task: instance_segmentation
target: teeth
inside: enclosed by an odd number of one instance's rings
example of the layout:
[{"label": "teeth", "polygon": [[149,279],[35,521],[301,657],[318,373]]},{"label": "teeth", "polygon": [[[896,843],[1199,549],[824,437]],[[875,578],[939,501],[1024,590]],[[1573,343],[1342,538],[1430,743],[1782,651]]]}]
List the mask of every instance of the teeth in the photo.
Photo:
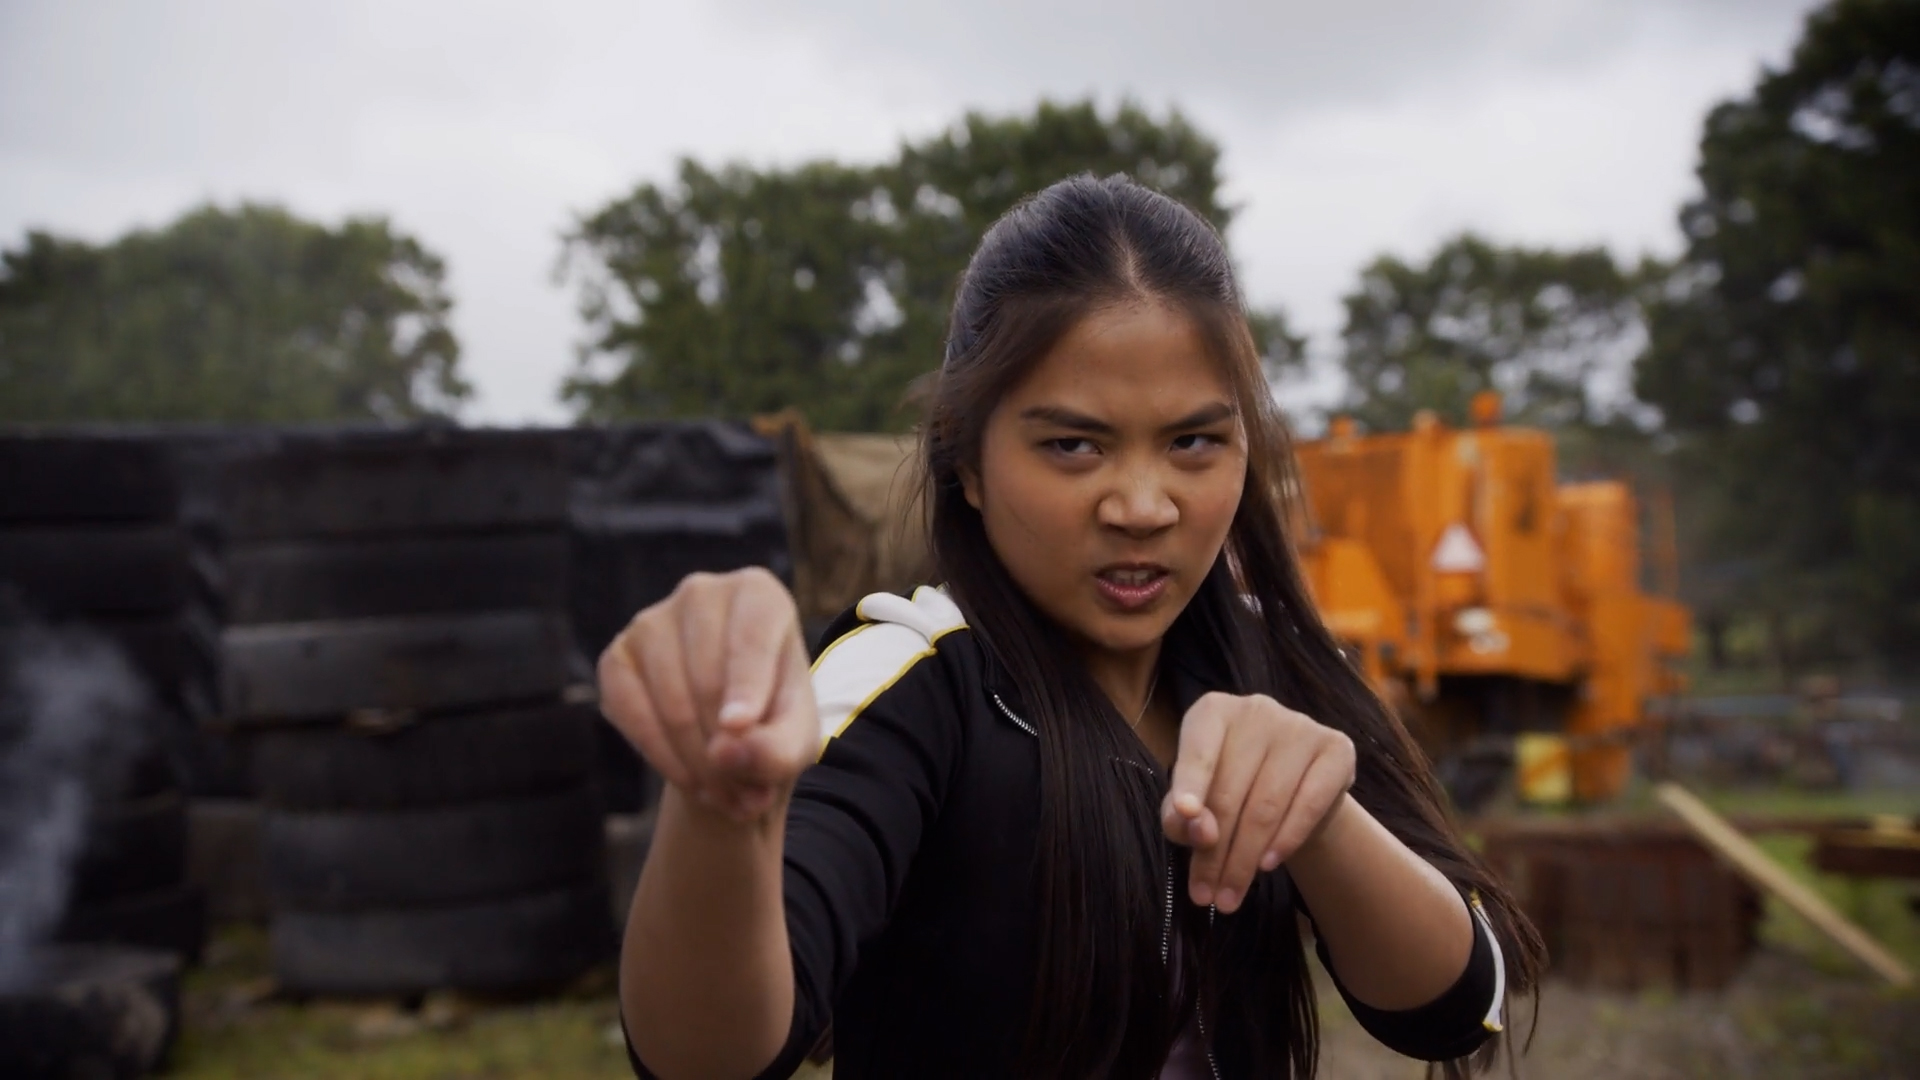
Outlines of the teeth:
[{"label": "teeth", "polygon": [[1109,580],[1117,584],[1128,586],[1140,586],[1150,583],[1158,576],[1158,571],[1143,569],[1109,570],[1104,576]]}]

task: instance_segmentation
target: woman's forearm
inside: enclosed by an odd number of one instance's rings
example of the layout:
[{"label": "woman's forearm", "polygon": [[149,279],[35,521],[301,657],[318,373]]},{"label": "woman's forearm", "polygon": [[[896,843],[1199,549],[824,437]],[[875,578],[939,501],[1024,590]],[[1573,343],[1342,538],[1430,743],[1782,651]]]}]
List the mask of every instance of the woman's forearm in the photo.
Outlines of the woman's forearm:
[{"label": "woman's forearm", "polygon": [[662,1079],[755,1076],[771,1063],[789,1036],[794,996],[793,973],[782,903],[783,807],[748,825],[704,809],[670,786],[663,795],[653,841],[631,906],[620,959],[620,998],[628,1033],[641,1060]]},{"label": "woman's forearm", "polygon": [[1287,866],[1325,944],[1342,985],[1361,1002],[1382,1010],[1411,1009],[1431,1002],[1452,986],[1466,968],[1473,942],[1472,917],[1457,890],[1435,867],[1406,847],[1349,795],[1333,810],[1319,834],[1290,857]]}]

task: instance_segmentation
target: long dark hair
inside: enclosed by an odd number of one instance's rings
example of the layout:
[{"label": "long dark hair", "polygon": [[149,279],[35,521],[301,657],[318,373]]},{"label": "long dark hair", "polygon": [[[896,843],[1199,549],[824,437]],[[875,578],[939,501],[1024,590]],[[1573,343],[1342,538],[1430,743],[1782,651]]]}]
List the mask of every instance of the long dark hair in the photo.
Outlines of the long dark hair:
[{"label": "long dark hair", "polygon": [[[1283,892],[1263,874],[1236,925],[1255,924],[1235,940],[1256,985],[1219,986],[1220,952],[1191,946],[1202,934],[1188,909],[1187,989],[1177,995],[1162,949],[1163,905],[1171,902],[1168,850],[1157,816],[1167,777],[1146,764],[1133,734],[1078,660],[1065,634],[1022,593],[991,549],[980,514],[964,498],[961,475],[978,467],[982,433],[994,405],[1080,318],[1107,304],[1146,299],[1174,306],[1193,320],[1233,388],[1248,443],[1247,483],[1222,555],[1168,635],[1189,635],[1221,659],[1237,693],[1264,693],[1350,735],[1359,754],[1353,796],[1399,838],[1464,890],[1477,891],[1506,954],[1509,986],[1522,993],[1535,985],[1543,951],[1540,940],[1503,887],[1470,852],[1451,823],[1425,757],[1352,666],[1314,611],[1287,537],[1293,466],[1288,433],[1264,381],[1229,257],[1218,234],[1194,211],[1123,177],[1080,176],[1057,183],[1013,208],[986,233],[958,285],[942,368],[926,393],[921,458],[933,565],[988,651],[1009,674],[1039,735],[1042,787],[1036,871],[1039,912],[1038,958],[1022,1062],[1028,1076],[1152,1078],[1161,1066],[1197,995],[1210,1018],[1231,1015],[1252,1036],[1260,1075],[1312,1076],[1317,1066],[1317,1017],[1303,949]],[[1490,1045],[1471,1062],[1447,1063],[1440,1071],[1456,1078],[1490,1062],[1498,1049]]]}]

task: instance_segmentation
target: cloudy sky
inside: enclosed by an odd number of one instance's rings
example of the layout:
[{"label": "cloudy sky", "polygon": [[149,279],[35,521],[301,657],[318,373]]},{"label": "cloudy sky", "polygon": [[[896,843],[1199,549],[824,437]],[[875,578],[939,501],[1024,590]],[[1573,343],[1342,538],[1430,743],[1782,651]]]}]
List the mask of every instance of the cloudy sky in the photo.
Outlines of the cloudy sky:
[{"label": "cloudy sky", "polygon": [[467,370],[479,390],[466,418],[495,424],[564,419],[555,391],[580,332],[571,293],[552,279],[560,235],[572,218],[647,179],[667,178],[678,156],[784,164],[819,156],[873,160],[973,109],[1026,110],[1041,95],[1177,105],[1222,142],[1229,197],[1245,207],[1231,234],[1254,300],[1283,304],[1326,352],[1340,329],[1340,299],[1365,261],[1382,252],[1421,257],[1446,235],[1468,227],[1514,243],[1608,244],[1625,257],[1677,249],[1674,210],[1689,193],[1700,120],[1712,102],[1745,91],[1763,65],[1784,62],[1808,5],[1804,0],[980,0],[923,4],[882,0],[480,3],[473,0],[0,0],[0,245],[35,227],[103,241],[130,227],[159,225],[200,201],[270,200],[329,222],[350,214],[384,213],[448,258]]}]

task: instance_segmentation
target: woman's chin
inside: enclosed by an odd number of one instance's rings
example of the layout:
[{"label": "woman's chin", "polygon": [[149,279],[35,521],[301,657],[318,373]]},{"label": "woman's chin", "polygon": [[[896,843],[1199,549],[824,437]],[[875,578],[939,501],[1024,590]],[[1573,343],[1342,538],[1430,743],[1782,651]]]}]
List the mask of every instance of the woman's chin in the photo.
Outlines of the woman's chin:
[{"label": "woman's chin", "polygon": [[1075,629],[1077,635],[1096,651],[1114,654],[1131,654],[1150,648],[1159,643],[1166,633],[1170,620],[1148,617],[1118,618],[1102,613],[1097,617],[1086,620]]}]

